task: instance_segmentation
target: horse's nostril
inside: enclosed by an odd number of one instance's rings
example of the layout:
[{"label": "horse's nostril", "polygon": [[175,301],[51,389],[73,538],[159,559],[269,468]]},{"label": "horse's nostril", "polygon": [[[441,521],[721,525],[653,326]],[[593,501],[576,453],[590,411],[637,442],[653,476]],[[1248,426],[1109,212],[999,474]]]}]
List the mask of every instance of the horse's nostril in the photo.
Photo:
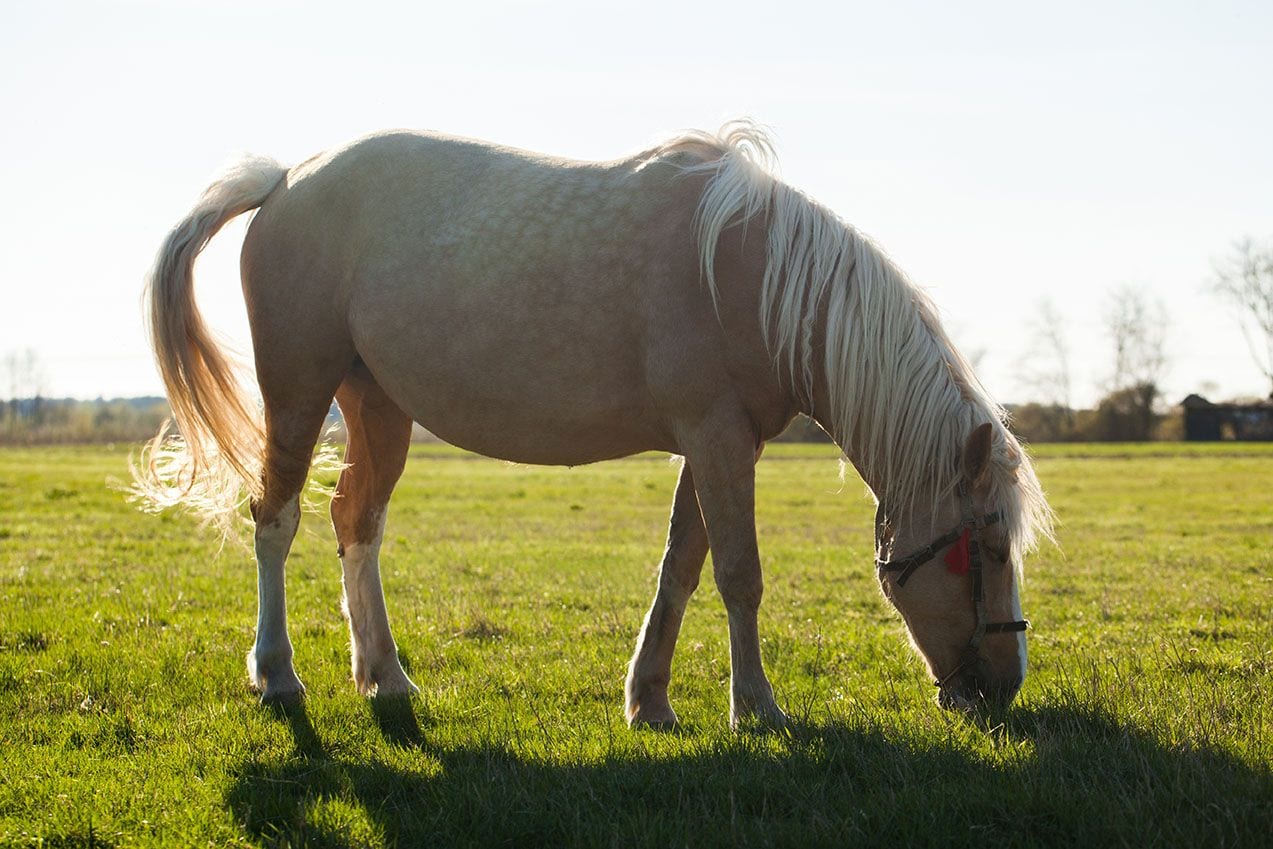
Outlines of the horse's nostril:
[{"label": "horse's nostril", "polygon": [[1001,709],[1010,706],[1022,683],[1022,677],[1018,675],[1004,679],[998,679],[982,670],[970,670],[942,682],[938,695],[938,703],[943,709],[970,712],[986,708]]},{"label": "horse's nostril", "polygon": [[976,676],[965,672],[960,675],[949,677],[939,684],[938,697],[938,705],[944,709],[965,712],[975,711],[978,704],[984,701]]},{"label": "horse's nostril", "polygon": [[988,688],[980,689],[984,699],[998,707],[1006,707],[1013,701],[1021,686],[1023,678],[1019,675],[1000,682]]}]

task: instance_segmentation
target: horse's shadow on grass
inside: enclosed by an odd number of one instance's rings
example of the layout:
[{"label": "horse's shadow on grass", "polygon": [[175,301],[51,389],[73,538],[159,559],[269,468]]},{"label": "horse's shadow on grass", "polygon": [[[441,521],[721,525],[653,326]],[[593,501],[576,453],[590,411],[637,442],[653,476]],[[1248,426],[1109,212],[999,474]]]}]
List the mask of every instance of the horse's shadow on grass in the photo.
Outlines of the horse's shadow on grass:
[{"label": "horse's shadow on grass", "polygon": [[1016,709],[992,732],[1006,756],[992,762],[955,745],[923,744],[874,729],[835,724],[802,726],[793,734],[769,738],[742,735],[703,743],[693,753],[659,757],[628,753],[596,763],[545,762],[493,744],[474,747],[430,746],[408,700],[372,700],[372,717],[399,755],[392,763],[327,750],[301,704],[275,709],[295,737],[294,755],[283,761],[248,761],[241,766],[226,799],[249,839],[268,846],[558,846],[923,845],[997,847],[1019,845],[1269,845],[1273,837],[1273,776],[1218,749],[1171,747],[1097,712],[1047,707]]}]

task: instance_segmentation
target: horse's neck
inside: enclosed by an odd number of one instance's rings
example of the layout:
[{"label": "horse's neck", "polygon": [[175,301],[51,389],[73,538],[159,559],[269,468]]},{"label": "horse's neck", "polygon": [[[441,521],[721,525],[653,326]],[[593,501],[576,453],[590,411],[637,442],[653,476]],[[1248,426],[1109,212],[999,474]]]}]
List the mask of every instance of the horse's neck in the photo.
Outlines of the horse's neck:
[{"label": "horse's neck", "polygon": [[879,479],[880,475],[871,473],[872,467],[878,468],[881,464],[870,462],[854,434],[845,434],[834,419],[825,372],[820,359],[815,358],[814,374],[812,384],[812,397],[804,402],[809,408],[801,410],[816,422],[834,439],[844,455],[857,471],[869,488],[877,495],[886,491],[887,481]]},{"label": "horse's neck", "polygon": [[[889,466],[883,457],[871,457],[864,446],[866,435],[860,431],[845,433],[848,428],[839,426],[832,413],[829,392],[822,369],[819,364],[815,369],[812,391],[812,403],[803,412],[820,425],[835,441],[848,461],[877,498],[883,499],[892,489],[891,485],[897,482],[888,480]],[[885,420],[871,423],[870,428],[893,428],[897,423]],[[894,444],[894,451],[913,451],[920,450],[917,446]],[[903,500],[914,501],[916,493],[911,492],[903,496]]]}]

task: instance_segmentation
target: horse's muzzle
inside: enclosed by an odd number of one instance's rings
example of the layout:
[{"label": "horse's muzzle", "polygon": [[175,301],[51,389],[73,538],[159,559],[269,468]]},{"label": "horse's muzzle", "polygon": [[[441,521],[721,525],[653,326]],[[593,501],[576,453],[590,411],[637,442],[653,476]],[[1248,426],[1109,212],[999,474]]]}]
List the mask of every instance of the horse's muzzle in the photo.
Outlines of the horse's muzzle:
[{"label": "horse's muzzle", "polygon": [[944,709],[965,712],[976,712],[982,710],[1000,710],[1009,706],[1023,683],[1021,676],[1014,676],[1009,679],[995,679],[974,668],[940,684],[938,692],[938,703]]}]

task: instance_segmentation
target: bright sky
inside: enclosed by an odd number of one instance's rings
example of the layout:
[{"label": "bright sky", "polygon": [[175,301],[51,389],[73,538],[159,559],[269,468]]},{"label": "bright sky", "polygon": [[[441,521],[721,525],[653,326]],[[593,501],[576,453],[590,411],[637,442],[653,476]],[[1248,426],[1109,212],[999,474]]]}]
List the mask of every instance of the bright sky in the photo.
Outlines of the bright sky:
[{"label": "bright sky", "polygon": [[[0,206],[0,356],[32,347],[44,365],[46,394],[86,397],[161,393],[140,318],[140,281],[161,239],[229,155],[246,149],[292,162],[385,126],[429,128],[582,158],[608,158],[635,150],[680,127],[715,128],[731,116],[750,114],[776,133],[784,177],[875,238],[938,301],[960,346],[981,354],[981,376],[1001,401],[1023,398],[1020,370],[1039,300],[1049,295],[1067,320],[1077,402],[1091,402],[1113,361],[1099,318],[1111,286],[1141,285],[1163,299],[1171,316],[1169,399],[1206,387],[1216,397],[1265,391],[1232,316],[1205,288],[1212,266],[1241,235],[1273,236],[1273,2],[1022,2],[652,3],[314,3],[231,0],[9,3],[0,19],[0,178],[6,202]],[[243,226],[233,223],[210,247],[199,267],[199,299],[213,324],[248,345],[236,267]]]}]

